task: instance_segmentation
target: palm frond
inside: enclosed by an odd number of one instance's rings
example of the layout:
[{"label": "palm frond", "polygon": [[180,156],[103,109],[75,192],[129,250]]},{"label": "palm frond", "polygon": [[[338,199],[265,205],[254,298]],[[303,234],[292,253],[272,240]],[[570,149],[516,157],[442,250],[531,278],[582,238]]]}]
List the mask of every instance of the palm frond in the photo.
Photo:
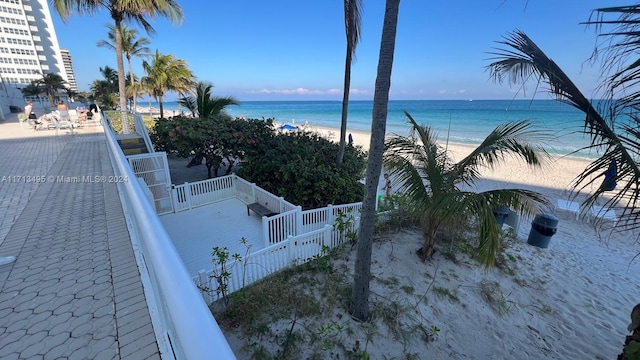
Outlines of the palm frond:
[{"label": "palm frond", "polygon": [[526,120],[514,122],[509,122],[498,126],[484,139],[482,143],[467,156],[456,164],[456,170],[455,175],[460,181],[470,184],[477,180],[479,174],[478,169],[479,166],[486,166],[493,169],[495,165],[503,161],[508,157],[512,157],[519,158],[529,165],[536,167],[541,167],[547,164],[550,160],[550,156],[542,146],[543,143],[550,138],[549,134],[543,131],[534,129],[532,123]]},{"label": "palm frond", "polygon": [[[571,190],[576,196],[580,191],[595,187],[596,190],[589,194],[583,204],[585,209],[589,209],[607,191],[598,184],[612,161],[618,162],[619,172],[615,179],[623,185],[605,205],[608,208],[621,207],[623,213],[619,220],[620,230],[640,227],[640,210],[636,209],[635,205],[640,197],[640,169],[637,162],[639,158],[637,152],[638,134],[629,127],[623,127],[620,136],[614,129],[614,121],[607,122],[562,70],[524,33],[517,31],[507,36],[505,41],[498,42],[509,47],[492,53],[497,56],[488,67],[495,81],[502,82],[506,77],[514,83],[528,81],[530,75],[535,75],[538,81],[544,81],[549,87],[549,91],[559,100],[573,106],[585,113],[585,132],[591,136],[591,148],[604,150],[600,158],[590,164],[575,180]],[[613,115],[620,114],[619,110],[612,110]],[[521,72],[524,67],[527,72]]]},{"label": "palm frond", "polygon": [[539,211],[541,207],[548,204],[547,200],[540,194],[531,191],[515,189],[497,190],[480,193],[463,191],[457,186],[461,181],[472,185],[479,179],[477,168],[483,164],[494,165],[512,155],[523,158],[528,165],[539,165],[545,163],[547,155],[535,145],[524,141],[529,135],[532,139],[541,134],[531,129],[529,122],[510,123],[497,127],[477,149],[459,163],[454,164],[446,150],[437,144],[435,134],[429,126],[419,124],[409,113],[405,112],[411,130],[409,136],[394,136],[386,140],[383,161],[385,168],[389,170],[399,190],[406,198],[411,209],[420,216],[425,233],[425,246],[431,246],[439,227],[445,223],[453,223],[462,216],[471,216],[477,219],[480,224],[480,243],[478,251],[486,267],[491,266],[500,247],[499,230],[492,210],[503,205],[527,216]]}]

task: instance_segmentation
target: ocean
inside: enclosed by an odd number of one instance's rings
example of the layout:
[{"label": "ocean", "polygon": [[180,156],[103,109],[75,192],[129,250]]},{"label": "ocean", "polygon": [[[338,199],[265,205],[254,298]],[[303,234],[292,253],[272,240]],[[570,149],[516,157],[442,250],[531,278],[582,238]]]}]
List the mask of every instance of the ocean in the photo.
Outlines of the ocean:
[{"label": "ocean", "polygon": [[[419,124],[426,124],[436,130],[439,140],[464,144],[477,145],[498,125],[506,122],[526,119],[532,122],[536,129],[544,130],[552,135],[553,139],[545,143],[544,147],[551,153],[557,155],[567,155],[589,145],[589,138],[582,133],[584,122],[584,114],[569,105],[553,100],[393,100],[389,102],[387,124],[387,134],[407,135],[408,131],[407,119],[404,113],[406,109]],[[341,115],[341,101],[246,101],[237,106],[229,106],[226,111],[232,116],[250,118],[274,118],[277,122],[301,125],[307,122],[312,126],[336,128],[340,129]],[[351,101],[349,106],[348,131],[369,133],[371,124],[372,101]],[[177,102],[168,102],[164,104],[166,111],[179,110]],[[597,155],[592,152],[580,151],[572,156],[593,158]]]}]

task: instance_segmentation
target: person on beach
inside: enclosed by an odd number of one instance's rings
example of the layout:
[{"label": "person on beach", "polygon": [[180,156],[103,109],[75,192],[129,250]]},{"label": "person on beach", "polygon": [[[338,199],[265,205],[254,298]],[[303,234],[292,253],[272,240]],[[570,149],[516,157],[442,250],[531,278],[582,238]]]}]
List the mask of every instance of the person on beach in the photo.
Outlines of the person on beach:
[{"label": "person on beach", "polygon": [[390,179],[388,173],[384,173],[385,185],[383,188],[383,190],[385,190],[386,197],[387,196],[391,195],[391,191],[392,187]]},{"label": "person on beach", "polygon": [[28,101],[25,107],[24,112],[28,119],[33,120],[34,125],[33,126],[33,130],[37,130],[37,126],[41,123],[37,120],[37,116],[33,110],[33,103],[32,101]]}]

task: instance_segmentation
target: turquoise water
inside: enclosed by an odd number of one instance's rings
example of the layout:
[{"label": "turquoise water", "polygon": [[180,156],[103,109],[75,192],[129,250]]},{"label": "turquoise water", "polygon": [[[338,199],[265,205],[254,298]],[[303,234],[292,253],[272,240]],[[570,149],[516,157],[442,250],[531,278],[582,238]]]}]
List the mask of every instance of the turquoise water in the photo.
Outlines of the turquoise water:
[{"label": "turquoise water", "polygon": [[[448,133],[450,143],[477,144],[501,123],[526,119],[531,121],[537,128],[551,133],[554,138],[543,145],[552,153],[565,155],[589,145],[589,138],[582,134],[584,114],[568,105],[552,100],[443,100],[416,100],[410,101],[398,100],[389,102],[387,125],[387,133],[406,135],[408,127],[403,111],[407,110],[418,123],[429,125],[437,131],[440,140],[445,141]],[[341,119],[341,101],[247,101],[238,106],[230,106],[226,111],[233,116],[243,116],[247,118],[275,118],[277,122],[294,123],[299,126],[307,121],[313,126],[339,128]],[[348,131],[361,132],[370,132],[371,121],[372,101],[352,101],[349,106]],[[176,102],[165,103],[166,110],[177,110],[178,106]],[[593,153],[579,152],[576,156],[587,157],[595,157]]]}]

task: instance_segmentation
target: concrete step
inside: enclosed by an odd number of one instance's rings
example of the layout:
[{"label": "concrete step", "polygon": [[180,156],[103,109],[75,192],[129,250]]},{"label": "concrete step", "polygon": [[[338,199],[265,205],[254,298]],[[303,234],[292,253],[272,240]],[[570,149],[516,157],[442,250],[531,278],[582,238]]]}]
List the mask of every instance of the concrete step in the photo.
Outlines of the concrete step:
[{"label": "concrete step", "polygon": [[149,152],[144,141],[141,137],[135,137],[129,138],[118,139],[118,142],[125,155],[129,155],[145,153]]}]

